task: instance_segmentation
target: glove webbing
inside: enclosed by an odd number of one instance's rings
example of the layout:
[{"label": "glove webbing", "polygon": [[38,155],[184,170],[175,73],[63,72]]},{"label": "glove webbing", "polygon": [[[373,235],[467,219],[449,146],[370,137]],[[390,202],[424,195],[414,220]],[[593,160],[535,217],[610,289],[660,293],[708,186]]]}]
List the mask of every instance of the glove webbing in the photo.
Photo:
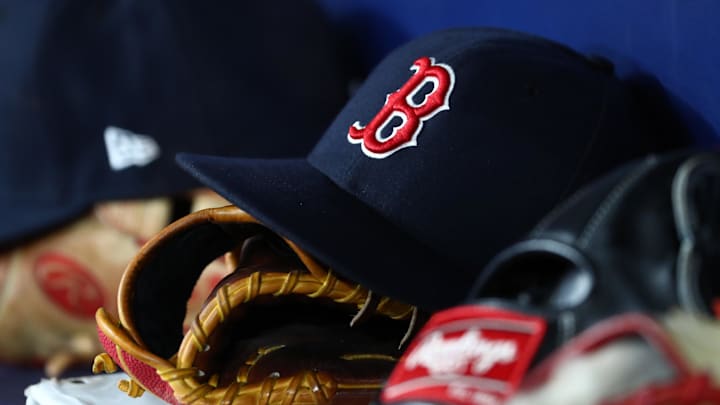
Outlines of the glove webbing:
[{"label": "glove webbing", "polygon": [[[259,349],[257,357],[248,361],[238,372],[232,387],[224,387],[216,392],[216,376],[211,377],[207,383],[200,382],[197,378],[205,375],[203,371],[192,366],[197,354],[211,349],[207,343],[209,333],[228,318],[231,310],[240,304],[247,303],[262,295],[279,296],[293,294],[303,295],[314,298],[327,297],[338,303],[356,304],[361,313],[367,313],[367,307],[372,301],[372,294],[360,285],[349,283],[334,276],[332,271],[324,271],[315,263],[305,263],[316,266],[308,273],[297,271],[286,273],[254,273],[249,277],[236,280],[220,287],[215,295],[198,315],[182,342],[177,357],[177,369],[159,373],[160,377],[171,385],[176,393],[186,393],[181,400],[190,403],[199,398],[214,398],[218,400],[251,395],[269,399],[275,395],[286,399],[289,388],[293,393],[302,387],[307,389],[301,391],[311,392],[318,396],[316,403],[325,403],[338,388],[347,389],[379,389],[378,385],[368,386],[357,384],[338,386],[330,374],[307,371],[299,375],[283,378],[269,378],[260,386],[243,386],[247,381],[247,375],[254,362],[279,347]],[[377,312],[393,319],[411,319],[410,329],[414,327],[415,311],[414,307],[396,302],[384,297],[378,300],[373,309]],[[375,354],[348,354],[343,358],[348,360],[387,356]],[[315,274],[324,273],[324,277],[320,280]],[[384,359],[392,362],[397,359]]]}]

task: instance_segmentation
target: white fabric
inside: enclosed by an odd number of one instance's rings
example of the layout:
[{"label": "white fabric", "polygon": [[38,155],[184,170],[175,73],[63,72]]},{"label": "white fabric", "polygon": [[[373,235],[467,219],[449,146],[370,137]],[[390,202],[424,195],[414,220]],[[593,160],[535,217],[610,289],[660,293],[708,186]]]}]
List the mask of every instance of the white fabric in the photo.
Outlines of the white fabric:
[{"label": "white fabric", "polygon": [[121,372],[110,374],[104,374],[92,376],[61,379],[43,379],[38,383],[27,387],[25,391],[26,405],[93,405],[97,404],[110,405],[167,405],[164,401],[147,391],[140,398],[132,398],[118,389],[118,384],[121,379],[129,379],[127,375]]},{"label": "white fabric", "polygon": [[631,392],[636,388],[654,381],[665,381],[672,378],[673,371],[658,352],[643,342],[620,340],[590,353],[578,356],[558,365],[547,383],[532,391],[521,391],[514,397],[509,400],[508,405],[595,405],[606,399]]}]

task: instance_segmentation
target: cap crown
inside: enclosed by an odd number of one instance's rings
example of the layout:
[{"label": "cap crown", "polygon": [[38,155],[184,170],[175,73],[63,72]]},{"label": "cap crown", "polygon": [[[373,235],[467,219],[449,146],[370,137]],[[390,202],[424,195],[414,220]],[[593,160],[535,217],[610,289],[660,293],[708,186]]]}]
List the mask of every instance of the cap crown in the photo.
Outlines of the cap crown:
[{"label": "cap crown", "polygon": [[464,265],[483,266],[493,253],[524,232],[569,191],[581,183],[646,148],[643,137],[633,135],[622,85],[611,75],[582,56],[558,44],[524,34],[492,29],[460,29],[441,32],[412,42],[392,53],[379,65],[331,125],[309,157],[309,162],[341,187],[418,240]]}]

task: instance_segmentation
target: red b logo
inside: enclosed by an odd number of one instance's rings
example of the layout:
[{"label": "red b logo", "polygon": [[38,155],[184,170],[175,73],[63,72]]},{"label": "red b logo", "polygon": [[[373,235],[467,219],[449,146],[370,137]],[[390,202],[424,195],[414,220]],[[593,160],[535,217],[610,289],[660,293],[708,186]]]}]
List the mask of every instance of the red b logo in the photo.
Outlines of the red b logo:
[{"label": "red b logo", "polygon": [[[360,143],[363,151],[368,156],[374,158],[385,158],[400,149],[416,145],[416,140],[423,127],[423,122],[431,118],[440,111],[449,110],[449,98],[454,86],[454,73],[451,67],[445,64],[435,62],[433,58],[423,57],[415,61],[411,68],[415,72],[402,87],[393,93],[387,95],[385,103],[381,110],[366,126],[362,126],[358,120],[348,130],[348,141],[354,144]],[[393,128],[389,136],[382,138],[381,134],[383,130],[396,116],[402,120],[401,125]],[[429,83],[433,85],[432,91],[426,95],[423,101],[418,104],[413,99],[422,88]]]}]

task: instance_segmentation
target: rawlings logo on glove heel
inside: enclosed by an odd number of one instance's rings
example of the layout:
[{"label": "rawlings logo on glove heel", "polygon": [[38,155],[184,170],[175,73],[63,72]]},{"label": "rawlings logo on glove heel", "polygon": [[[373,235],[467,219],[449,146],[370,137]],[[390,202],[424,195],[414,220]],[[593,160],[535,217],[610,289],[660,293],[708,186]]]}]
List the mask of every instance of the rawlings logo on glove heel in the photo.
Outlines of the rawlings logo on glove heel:
[{"label": "rawlings logo on glove heel", "polygon": [[430,375],[445,374],[452,374],[461,375],[470,364],[473,374],[482,375],[498,364],[507,364],[516,361],[517,351],[517,344],[515,340],[509,339],[487,339],[482,335],[482,331],[477,329],[469,329],[458,338],[448,338],[440,331],[431,332],[408,357],[405,364],[406,369],[412,369],[419,366],[425,367]]},{"label": "rawlings logo on glove heel", "polygon": [[485,405],[500,404],[513,393],[519,384],[544,335],[545,325],[543,319],[489,307],[467,305],[457,307],[435,314],[428,322],[398,364],[390,378],[382,394],[382,403],[391,403],[416,400],[447,402],[462,405]]}]

